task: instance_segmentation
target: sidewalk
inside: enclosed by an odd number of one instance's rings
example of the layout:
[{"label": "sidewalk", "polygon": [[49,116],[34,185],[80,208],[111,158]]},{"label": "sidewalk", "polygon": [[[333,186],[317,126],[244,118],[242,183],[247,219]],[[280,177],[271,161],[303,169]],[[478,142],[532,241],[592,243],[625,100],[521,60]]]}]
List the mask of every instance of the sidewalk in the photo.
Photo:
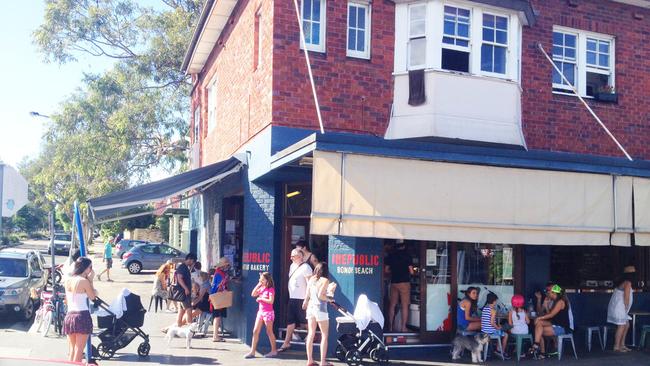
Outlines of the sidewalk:
[{"label": "sidewalk", "polygon": [[[193,339],[191,350],[184,349],[184,341],[176,337],[169,348],[160,329],[175,322],[175,314],[163,312],[152,312],[147,313],[143,330],[150,335],[151,351],[148,358],[140,358],[137,354],[137,347],[143,341],[137,337],[124,349],[117,351],[115,357],[109,360],[100,360],[97,364],[104,365],[234,365],[240,366],[255,365],[281,366],[306,365],[306,356],[303,348],[298,348],[281,354],[281,358],[267,359],[260,357],[249,360],[243,359],[249,348],[237,340],[229,339],[224,343],[213,343],[210,338]],[[67,356],[67,340],[63,337],[59,338],[52,335],[45,337],[27,332],[28,324],[17,323],[10,327],[0,330],[0,366],[11,365],[49,365],[55,363],[6,359],[7,357],[66,360]],[[650,364],[650,351],[637,351],[622,355],[598,350],[588,354],[582,349],[578,349],[579,360],[575,360],[568,352],[560,363],[555,359],[542,361],[522,360],[521,363],[529,365],[567,365],[571,366],[594,365],[630,366]],[[141,275],[130,275],[120,267],[120,260],[115,260],[112,275],[114,282],[94,281],[101,298],[110,303],[122,288],[126,287],[142,297],[143,306],[148,309],[153,273],[149,272]],[[469,354],[465,356],[462,363],[452,363],[447,347],[433,351],[418,351],[418,357],[410,351],[403,350],[398,353],[391,352],[392,361],[389,365],[449,365],[470,364]],[[487,365],[515,365],[517,361],[496,361],[491,357]],[[100,258],[93,258],[96,272],[104,268]],[[331,363],[338,366],[344,364],[332,358]],[[102,253],[97,246],[93,253]],[[395,360],[398,358],[411,360],[405,361]],[[98,345],[97,338],[92,343]],[[261,348],[262,353],[269,350]],[[366,365],[374,365],[371,361]]]}]

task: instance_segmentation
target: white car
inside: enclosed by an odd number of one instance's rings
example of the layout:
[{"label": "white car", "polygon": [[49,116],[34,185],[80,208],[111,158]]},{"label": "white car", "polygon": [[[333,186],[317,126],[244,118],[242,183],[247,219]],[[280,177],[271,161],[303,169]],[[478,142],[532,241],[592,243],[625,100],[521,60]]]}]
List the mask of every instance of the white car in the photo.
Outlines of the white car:
[{"label": "white car", "polygon": [[[70,250],[72,243],[72,237],[70,233],[54,233],[54,241],[55,253],[61,253],[68,254]],[[48,246],[48,254],[51,250]]]},{"label": "white car", "polygon": [[19,315],[22,319],[27,320],[32,318],[38,302],[40,292],[44,289],[47,282],[46,273],[43,268],[44,260],[41,254],[33,250],[10,248],[0,250],[0,313],[14,313]]}]

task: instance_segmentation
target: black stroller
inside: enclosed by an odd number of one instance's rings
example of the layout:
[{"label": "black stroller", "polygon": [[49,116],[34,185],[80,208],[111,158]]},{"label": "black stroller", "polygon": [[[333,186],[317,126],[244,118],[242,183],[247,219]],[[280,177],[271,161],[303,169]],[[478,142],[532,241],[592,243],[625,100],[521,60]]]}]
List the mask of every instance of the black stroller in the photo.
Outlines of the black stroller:
[{"label": "black stroller", "polygon": [[103,316],[98,313],[97,320],[97,327],[104,330],[97,335],[100,341],[96,348],[93,344],[93,356],[98,356],[102,359],[109,359],[114,356],[116,351],[127,346],[138,336],[144,340],[138,347],[137,352],[140,357],[147,357],[150,351],[149,335],[143,332],[141,328],[144,322],[145,310],[138,295],[131,293],[123,297],[126,304],[126,309],[121,317],[117,318],[114,313],[110,310],[109,305],[101,299],[97,298],[94,304],[105,311],[108,315]]},{"label": "black stroller", "polygon": [[[341,361],[345,362],[350,366],[359,366],[363,365],[363,357],[369,357],[374,361],[382,365],[389,362],[388,349],[383,341],[383,321],[383,315],[379,312],[381,319],[370,319],[365,329],[358,329],[355,316],[338,304],[334,302],[329,303],[344,316],[336,318],[338,339],[337,337],[336,357]],[[362,302],[361,300],[362,294],[357,302],[357,308],[361,304],[370,304],[366,297]]]}]

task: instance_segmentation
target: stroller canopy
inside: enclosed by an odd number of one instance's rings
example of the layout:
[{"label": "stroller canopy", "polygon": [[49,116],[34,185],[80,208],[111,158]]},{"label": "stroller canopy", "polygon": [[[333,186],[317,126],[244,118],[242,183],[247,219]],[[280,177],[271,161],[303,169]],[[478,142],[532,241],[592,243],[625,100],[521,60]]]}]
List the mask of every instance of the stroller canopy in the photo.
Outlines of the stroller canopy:
[{"label": "stroller canopy", "polygon": [[365,294],[361,294],[358,298],[353,315],[358,329],[362,331],[366,329],[368,325],[371,321],[377,322],[382,329],[384,326],[384,317],[377,303],[370,301]]}]

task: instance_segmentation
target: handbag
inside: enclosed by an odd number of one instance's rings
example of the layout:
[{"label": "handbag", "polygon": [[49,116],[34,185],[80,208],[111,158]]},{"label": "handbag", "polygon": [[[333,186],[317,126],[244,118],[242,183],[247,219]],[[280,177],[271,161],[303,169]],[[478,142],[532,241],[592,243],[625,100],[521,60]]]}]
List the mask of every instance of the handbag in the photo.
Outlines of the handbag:
[{"label": "handbag", "polygon": [[186,300],[187,296],[182,286],[179,285],[176,281],[176,277],[175,274],[173,278],[174,280],[171,284],[168,289],[168,299],[172,301],[184,302]]},{"label": "handbag", "polygon": [[209,300],[212,305],[213,309],[217,310],[227,308],[232,306],[233,300],[233,292],[226,289],[225,284],[227,280],[225,278],[218,287],[217,292],[209,295]]}]

